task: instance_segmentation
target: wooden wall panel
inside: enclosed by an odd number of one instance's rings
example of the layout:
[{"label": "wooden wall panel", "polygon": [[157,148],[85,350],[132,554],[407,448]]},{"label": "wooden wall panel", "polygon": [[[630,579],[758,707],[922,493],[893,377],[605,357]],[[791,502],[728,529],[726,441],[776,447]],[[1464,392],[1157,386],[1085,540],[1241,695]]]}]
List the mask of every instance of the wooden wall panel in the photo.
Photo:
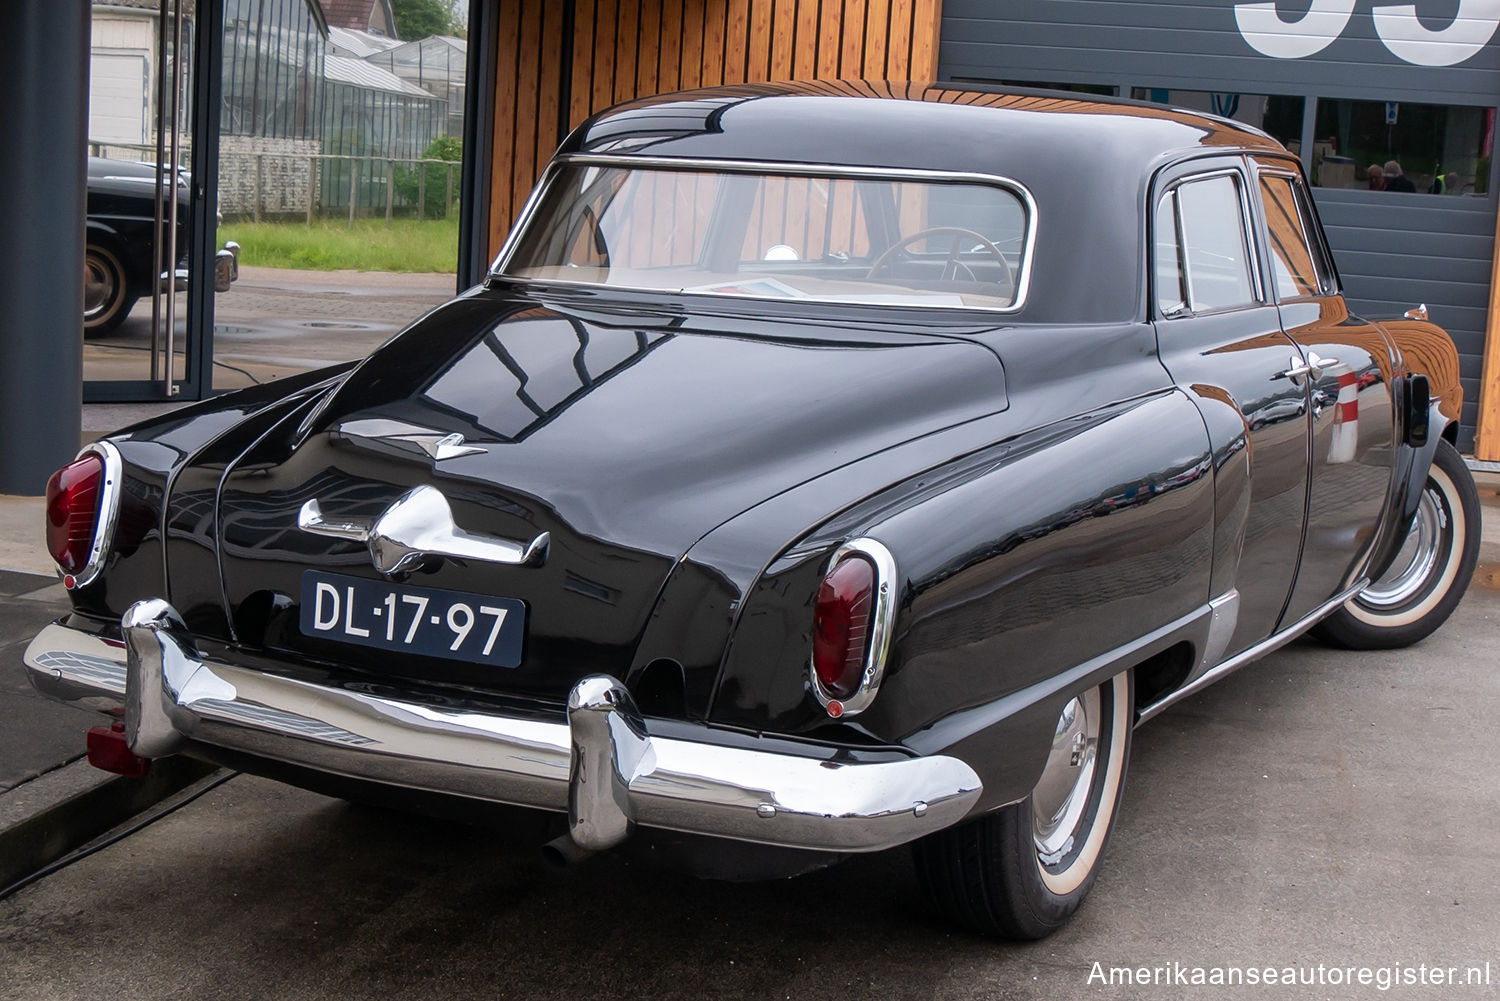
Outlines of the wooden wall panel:
[{"label": "wooden wall panel", "polygon": [[1500,461],[1500,220],[1497,220],[1495,247],[1492,260],[1490,293],[1481,366],[1481,374],[1478,398],[1477,433],[1474,451],[1476,459],[1492,462]]},{"label": "wooden wall panel", "polygon": [[[494,167],[491,180],[490,255],[496,253],[536,179],[566,131],[601,109],[630,99],[699,86],[791,80],[935,80],[941,0],[499,0],[496,106],[492,142]],[[888,92],[888,87],[861,87],[871,92]]]}]

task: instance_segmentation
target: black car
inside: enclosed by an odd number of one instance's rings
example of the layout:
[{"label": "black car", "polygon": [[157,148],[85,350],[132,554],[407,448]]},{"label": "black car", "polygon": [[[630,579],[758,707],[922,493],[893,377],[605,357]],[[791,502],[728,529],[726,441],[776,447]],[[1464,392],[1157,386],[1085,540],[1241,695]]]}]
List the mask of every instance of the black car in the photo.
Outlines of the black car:
[{"label": "black car", "polygon": [[[84,271],[84,332],[86,336],[109,334],[124,321],[138,299],[151,293],[156,266],[154,253],[157,167],[153,164],[88,157],[87,220]],[[188,264],[189,204],[188,179],[185,175],[179,188],[176,233],[177,262],[170,275],[180,288],[185,288]],[[215,289],[224,292],[238,275],[237,246],[226,245],[216,260]],[[165,269],[156,280],[159,284],[169,279]]]},{"label": "black car", "polygon": [[960,922],[987,933],[1039,938],[1065,922],[1094,881],[1120,802],[1133,726],[1309,629],[1352,648],[1413,644],[1445,620],[1469,583],[1479,542],[1476,490],[1453,445],[1461,399],[1453,343],[1422,317],[1372,323],[1349,313],[1297,159],[1258,130],[1150,105],[1066,96],[824,84],[734,87],[637,101],[588,120],[563,145],[484,283],[417,322],[365,360],[209,401],[89,445],[48,487],[48,536],[74,610],[35,638],[25,660],[41,692],[124,716],[118,732],[97,731],[94,760],[120,767],[179,752],[355,798],[395,789],[551,812],[556,858],[625,849],[720,875],[787,874],[909,843],[935,902]]}]

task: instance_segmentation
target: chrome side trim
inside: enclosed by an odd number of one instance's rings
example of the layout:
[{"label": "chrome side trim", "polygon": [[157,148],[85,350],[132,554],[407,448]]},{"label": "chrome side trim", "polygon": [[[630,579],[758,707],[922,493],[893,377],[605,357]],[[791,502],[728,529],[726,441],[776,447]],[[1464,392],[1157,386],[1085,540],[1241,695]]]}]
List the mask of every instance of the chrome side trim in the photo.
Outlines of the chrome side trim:
[{"label": "chrome side trim", "polygon": [[1240,599],[1238,589],[1231,589],[1209,602],[1210,619],[1199,662],[1188,681],[1194,680],[1219,663],[1232,637],[1237,621]]},{"label": "chrome side trim", "polygon": [[340,775],[471,798],[569,813],[572,836],[587,848],[617,845],[635,825],[818,851],[867,852],[900,845],[962,820],[981,795],[982,785],[972,768],[954,757],[939,755],[875,762],[851,762],[837,748],[812,749],[818,756],[790,753],[774,738],[756,738],[750,746],[716,744],[717,731],[701,726],[702,740],[651,735],[622,683],[602,674],[585,678],[573,690],[566,719],[509,716],[300,681],[203,656],[170,604],[155,598],[132,606],[124,618],[125,645],[56,623],[39,633],[24,658],[37,690],[62,702],[125,705],[128,737],[138,754],[211,745]]},{"label": "chrome side trim", "polygon": [[414,570],[431,556],[515,566],[539,566],[545,564],[551,535],[544,531],[525,544],[467,532],[456,525],[448,501],[439,489],[425,484],[409,490],[372,521],[340,522],[326,520],[316,499],[308,499],[298,512],[297,526],[302,532],[367,544],[375,568],[386,577],[399,577]]},{"label": "chrome side trim", "polygon": [[[533,190],[489,270],[488,277],[500,277],[523,284],[559,285],[662,293],[661,289],[552,280],[540,281],[504,274],[523,232],[530,226],[535,210],[563,167],[574,165],[665,170],[707,170],[737,173],[769,173],[779,175],[981,184],[1001,187],[1018,197],[1026,208],[1027,221],[1013,303],[1004,307],[904,304],[898,307],[873,303],[862,303],[857,299],[815,301],[875,308],[923,309],[956,312],[1017,313],[1025,307],[1031,282],[1034,250],[1039,221],[1037,203],[1027,187],[1014,179],[998,174],[921,169],[883,168],[813,163],[710,159],[664,156],[573,154],[555,157]],[[701,294],[678,291],[672,294]],[[760,297],[742,296],[752,301]]]},{"label": "chrome side trim", "polygon": [[75,460],[90,454],[99,456],[103,466],[97,522],[87,562],[78,574],[68,575],[59,569],[59,575],[70,590],[85,586],[92,582],[102,570],[110,549],[118,520],[123,474],[123,461],[117,447],[107,440],[100,440],[85,446],[78,452]]},{"label": "chrome side trim", "polygon": [[1327,615],[1355,596],[1369,584],[1368,579],[1361,578],[1354,586],[1319,606],[1298,622],[1219,664],[1139,713],[1137,725],[1145,722],[1171,706],[1228,675],[1246,664],[1283,646],[1301,635]]},{"label": "chrome side trim", "polygon": [[825,577],[847,556],[861,556],[868,559],[875,568],[875,605],[871,617],[871,633],[859,686],[848,698],[842,699],[825,689],[817,673],[813,658],[809,655],[808,668],[812,690],[819,703],[834,717],[851,717],[857,715],[869,706],[877,695],[887,662],[894,625],[898,577],[895,559],[888,549],[876,539],[860,537],[843,544],[832,554],[825,571]]}]

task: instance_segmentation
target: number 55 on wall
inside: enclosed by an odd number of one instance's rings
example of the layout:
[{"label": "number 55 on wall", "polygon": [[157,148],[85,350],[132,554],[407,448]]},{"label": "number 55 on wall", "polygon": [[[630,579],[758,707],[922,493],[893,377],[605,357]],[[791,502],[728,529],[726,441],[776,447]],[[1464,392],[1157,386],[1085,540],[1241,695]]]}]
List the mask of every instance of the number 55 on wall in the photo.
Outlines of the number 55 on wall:
[{"label": "number 55 on wall", "polygon": [[[1500,0],[1460,0],[1458,11],[1446,28],[1430,30],[1419,21],[1415,4],[1376,4],[1372,12],[1376,33],[1394,56],[1414,65],[1434,67],[1456,65],[1474,56],[1491,40],[1500,24]],[[1303,58],[1321,52],[1342,34],[1352,17],[1357,0],[1315,0],[1303,18],[1289,22],[1282,19],[1274,2],[1241,3],[1234,6],[1236,23],[1243,38],[1253,48],[1268,56],[1287,59]]]}]

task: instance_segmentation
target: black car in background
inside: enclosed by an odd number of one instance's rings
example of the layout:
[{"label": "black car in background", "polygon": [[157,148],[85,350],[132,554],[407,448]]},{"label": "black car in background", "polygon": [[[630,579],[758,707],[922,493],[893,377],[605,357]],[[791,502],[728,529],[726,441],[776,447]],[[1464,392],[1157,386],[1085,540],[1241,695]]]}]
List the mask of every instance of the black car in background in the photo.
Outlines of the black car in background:
[{"label": "black car in background", "polygon": [[[84,267],[84,335],[103,335],[116,329],[129,314],[137,300],[151,292],[156,202],[154,187],[158,170],[154,164],[88,157],[86,245]],[[180,289],[186,287],[189,202],[186,176],[178,191],[175,275]],[[215,289],[223,292],[237,275],[234,257],[237,247],[221,251],[216,266]]]}]

